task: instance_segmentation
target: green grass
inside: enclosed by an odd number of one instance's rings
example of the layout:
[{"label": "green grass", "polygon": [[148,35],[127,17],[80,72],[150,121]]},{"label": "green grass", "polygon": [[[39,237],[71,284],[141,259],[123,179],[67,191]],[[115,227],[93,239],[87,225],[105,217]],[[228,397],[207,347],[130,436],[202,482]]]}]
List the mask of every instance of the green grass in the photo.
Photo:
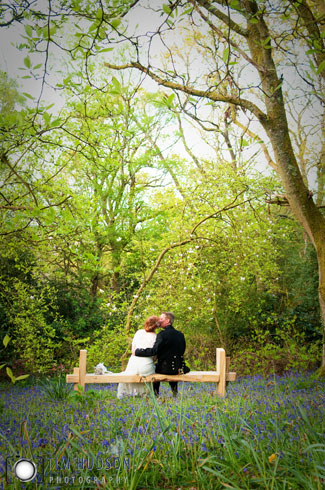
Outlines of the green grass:
[{"label": "green grass", "polygon": [[[207,384],[180,384],[178,399],[172,398],[168,384],[162,387],[162,396],[157,400],[149,390],[146,397],[116,399],[116,385],[88,387],[85,393],[59,400],[50,399],[38,386],[14,387],[1,393],[0,401],[4,405],[0,427],[0,451],[4,460],[0,460],[1,488],[20,488],[18,481],[6,486],[5,479],[4,456],[9,456],[13,462],[18,454],[42,462],[45,473],[45,483],[38,483],[37,488],[99,488],[135,490],[140,489],[170,489],[215,490],[227,488],[240,489],[294,490],[299,489],[322,489],[325,483],[324,404],[324,382],[309,375],[291,374],[283,377],[272,377],[266,380],[259,377],[246,377],[228,385],[226,399],[219,399],[214,392],[215,386]],[[28,484],[27,488],[36,488],[35,482]]]}]

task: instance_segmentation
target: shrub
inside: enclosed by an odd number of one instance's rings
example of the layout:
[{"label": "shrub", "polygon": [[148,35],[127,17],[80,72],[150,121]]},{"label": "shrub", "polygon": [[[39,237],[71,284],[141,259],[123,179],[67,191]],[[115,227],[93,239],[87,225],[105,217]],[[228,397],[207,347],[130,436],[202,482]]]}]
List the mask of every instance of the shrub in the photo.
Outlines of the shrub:
[{"label": "shrub", "polygon": [[215,370],[216,366],[216,348],[221,347],[216,339],[214,339],[209,336],[203,334],[195,335],[194,334],[186,336],[186,348],[185,355],[186,363],[190,366],[191,370]]},{"label": "shrub", "polygon": [[287,371],[307,371],[314,370],[319,366],[321,359],[321,347],[320,342],[309,343],[305,342],[304,334],[299,332],[295,327],[294,318],[293,320],[276,329],[276,334],[272,336],[268,330],[255,329],[255,334],[251,341],[247,340],[247,345],[241,345],[234,349],[231,363],[232,369],[241,375],[258,374],[268,375],[274,372],[280,375]]},{"label": "shrub", "polygon": [[[90,346],[87,347],[87,371],[91,372],[97,364],[102,362],[110,370],[116,371],[121,369],[121,359],[126,350],[131,339],[128,339],[122,327],[118,328],[112,328],[108,325],[105,325],[102,329],[96,332],[94,336],[95,337]],[[131,355],[131,350],[129,354]]]},{"label": "shrub", "polygon": [[45,321],[45,314],[47,313],[48,307],[45,296],[49,291],[38,291],[32,286],[26,284],[16,279],[10,286],[11,292],[11,302],[8,306],[8,315],[11,325],[12,343],[15,349],[16,356],[22,360],[25,367],[28,371],[42,373],[46,372],[53,364],[54,354],[57,344],[55,341],[55,329]]}]

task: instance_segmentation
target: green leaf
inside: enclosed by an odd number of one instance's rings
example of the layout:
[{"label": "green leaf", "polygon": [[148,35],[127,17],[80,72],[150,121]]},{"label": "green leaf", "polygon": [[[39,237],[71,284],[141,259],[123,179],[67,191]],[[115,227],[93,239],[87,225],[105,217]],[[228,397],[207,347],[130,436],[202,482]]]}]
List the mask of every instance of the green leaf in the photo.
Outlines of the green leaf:
[{"label": "green leaf", "polygon": [[102,49],[98,52],[101,53],[108,52],[113,50],[113,48],[105,48],[103,49]]},{"label": "green leaf", "polygon": [[323,60],[320,64],[316,71],[316,74],[319,75],[325,68],[325,60]]},{"label": "green leaf", "polygon": [[52,25],[50,29],[50,35],[51,37],[56,33],[57,29],[58,28],[54,25]]},{"label": "green leaf", "polygon": [[72,7],[74,11],[79,12],[80,10],[79,0],[74,0],[72,3]]},{"label": "green leaf", "polygon": [[34,97],[31,95],[27,93],[23,92],[23,95],[28,98],[32,100],[34,100]]},{"label": "green leaf", "polygon": [[98,22],[96,21],[97,22],[93,22],[90,26],[88,30],[88,33],[92,32],[96,30],[97,30],[98,26]]},{"label": "green leaf", "polygon": [[34,207],[32,211],[30,211],[30,212],[33,217],[37,217],[40,216],[41,212],[40,208],[36,207],[35,208]]},{"label": "green leaf", "polygon": [[43,118],[47,126],[48,125],[49,125],[51,117],[51,115],[49,113],[45,112],[43,114]]},{"label": "green leaf", "polygon": [[121,85],[119,81],[114,77],[113,76],[111,83],[112,81],[113,86],[117,93],[120,93],[121,91]]},{"label": "green leaf", "polygon": [[30,376],[29,374],[25,375],[21,375],[15,378],[16,381],[23,379],[24,379]]},{"label": "green leaf", "polygon": [[310,49],[306,51],[306,55],[317,53],[318,53],[318,50],[317,50],[313,48]]},{"label": "green leaf", "polygon": [[165,4],[164,3],[162,7],[164,12],[168,15],[171,13],[171,9],[170,9],[169,5]]},{"label": "green leaf", "polygon": [[275,93],[282,85],[282,81],[273,91],[272,93]]},{"label": "green leaf", "polygon": [[192,5],[191,7],[187,9],[181,14],[182,16],[189,15],[193,12],[194,8]]},{"label": "green leaf", "polygon": [[240,8],[239,1],[240,0],[232,0],[230,4],[230,8],[235,9],[236,9],[236,10]]},{"label": "green leaf", "polygon": [[272,49],[271,41],[271,37],[269,35],[266,39],[261,41],[261,46],[265,49]]},{"label": "green leaf", "polygon": [[224,49],[223,54],[223,60],[225,64],[227,64],[229,57],[230,54],[229,49],[229,45],[228,47]]},{"label": "green leaf", "polygon": [[249,21],[249,23],[253,24],[257,24],[258,22],[258,20],[257,19],[253,17],[253,19],[252,17]]},{"label": "green leaf", "polygon": [[24,26],[26,34],[30,37],[32,37],[33,31],[33,30],[32,26],[28,25],[26,25]]},{"label": "green leaf", "polygon": [[60,126],[61,122],[61,120],[59,119],[55,119],[55,120],[51,122],[51,127],[53,127]]},{"label": "green leaf", "polygon": [[114,18],[116,19],[112,19],[112,21],[110,23],[113,28],[117,28],[120,24],[121,23],[121,19],[119,18]]},{"label": "green leaf", "polygon": [[4,347],[7,347],[8,344],[11,339],[8,335],[9,334],[6,334],[3,340],[3,343]]},{"label": "green leaf", "polygon": [[48,38],[48,27],[46,24],[42,29],[42,34],[45,40],[46,39]]},{"label": "green leaf", "polygon": [[0,369],[1,369],[7,364],[2,364],[1,366],[0,364]]},{"label": "green leaf", "polygon": [[168,107],[170,108],[172,105],[173,101],[175,97],[175,94],[173,93],[170,95],[169,95],[166,101]]},{"label": "green leaf", "polygon": [[309,64],[311,68],[311,69],[315,74],[316,72],[316,70],[315,65],[314,65],[312,60],[310,58],[309,60]]},{"label": "green leaf", "polygon": [[42,63],[39,64],[33,67],[34,69],[38,69],[42,67]]},{"label": "green leaf", "polygon": [[15,383],[16,378],[15,377],[13,374],[12,370],[8,367],[6,367],[6,370],[7,374],[10,378],[13,383]]},{"label": "green leaf", "polygon": [[29,57],[30,56],[28,56],[24,58],[24,65],[28,68],[32,67],[31,66],[31,61]]}]

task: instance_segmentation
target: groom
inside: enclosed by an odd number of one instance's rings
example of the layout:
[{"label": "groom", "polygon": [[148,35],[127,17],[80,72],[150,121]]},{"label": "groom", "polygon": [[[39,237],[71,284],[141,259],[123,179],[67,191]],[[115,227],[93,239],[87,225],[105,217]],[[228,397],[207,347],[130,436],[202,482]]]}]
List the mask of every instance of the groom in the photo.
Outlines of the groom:
[{"label": "groom", "polygon": [[[152,348],[147,348],[143,349],[137,348],[135,351],[135,355],[141,357],[157,356],[158,360],[156,367],[156,373],[163,374],[178,374],[180,369],[182,370],[184,365],[183,355],[186,347],[185,338],[182,332],[178,331],[173,327],[174,317],[173,313],[169,312],[165,312],[160,315],[159,321],[160,325],[163,330],[158,333],[155,343]],[[173,396],[177,396],[177,382],[169,382],[170,386],[172,390]],[[153,383],[154,394],[158,397],[159,393],[160,382],[158,381]]]}]

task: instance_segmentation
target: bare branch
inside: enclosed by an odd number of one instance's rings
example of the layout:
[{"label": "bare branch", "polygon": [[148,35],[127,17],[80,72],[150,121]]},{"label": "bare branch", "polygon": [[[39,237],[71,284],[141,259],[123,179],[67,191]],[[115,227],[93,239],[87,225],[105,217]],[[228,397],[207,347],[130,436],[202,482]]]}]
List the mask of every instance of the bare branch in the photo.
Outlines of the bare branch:
[{"label": "bare branch", "polygon": [[148,68],[137,62],[133,62],[122,65],[115,65],[105,62],[104,65],[110,69],[121,70],[132,68],[138,69],[149,76],[159,84],[171,89],[181,91],[190,95],[201,98],[206,98],[218,102],[223,102],[242,107],[248,110],[255,115],[261,124],[267,129],[268,127],[268,122],[266,114],[256,105],[249,100],[231,95],[224,95],[217,91],[205,91],[196,89],[187,85],[182,85],[178,83],[172,82],[162,78],[154,73]]},{"label": "bare branch", "polygon": [[186,141],[182,125],[181,120],[180,114],[176,111],[175,112],[178,121],[179,129],[181,138],[185,149],[190,156],[202,175],[206,175],[206,173],[199,160],[193,153],[190,149]]},{"label": "bare branch", "polygon": [[259,143],[263,151],[267,161],[270,166],[277,172],[278,172],[278,167],[271,157],[266,145],[262,139],[248,128],[248,127],[241,123],[236,117],[235,111],[232,111],[232,119],[233,123],[234,123],[248,134],[248,135]]},{"label": "bare branch", "polygon": [[[226,35],[210,21],[208,17],[195,5],[195,0],[190,0],[190,1],[193,5],[195,9],[206,23],[210,26],[212,30],[214,30],[219,37],[224,39],[239,52],[246,61],[247,61],[259,71],[262,72],[266,72],[266,70],[262,66],[258,64],[251,58],[246,54],[244,50],[241,49],[238,44],[233,41],[229,36],[230,35]],[[208,2],[204,2],[202,3],[206,3]],[[203,2],[198,2],[201,3]]]},{"label": "bare branch", "polygon": [[[245,29],[235,22],[227,15],[222,12],[213,5],[211,1],[203,0],[197,0],[197,4],[198,2],[202,7],[206,8],[209,12],[215,16],[227,25],[229,28],[242,36],[247,37],[248,35],[247,30]],[[221,4],[221,1],[217,3]],[[191,2],[193,4],[192,0],[190,0]],[[223,5],[225,3],[223,2],[222,2]]]}]

